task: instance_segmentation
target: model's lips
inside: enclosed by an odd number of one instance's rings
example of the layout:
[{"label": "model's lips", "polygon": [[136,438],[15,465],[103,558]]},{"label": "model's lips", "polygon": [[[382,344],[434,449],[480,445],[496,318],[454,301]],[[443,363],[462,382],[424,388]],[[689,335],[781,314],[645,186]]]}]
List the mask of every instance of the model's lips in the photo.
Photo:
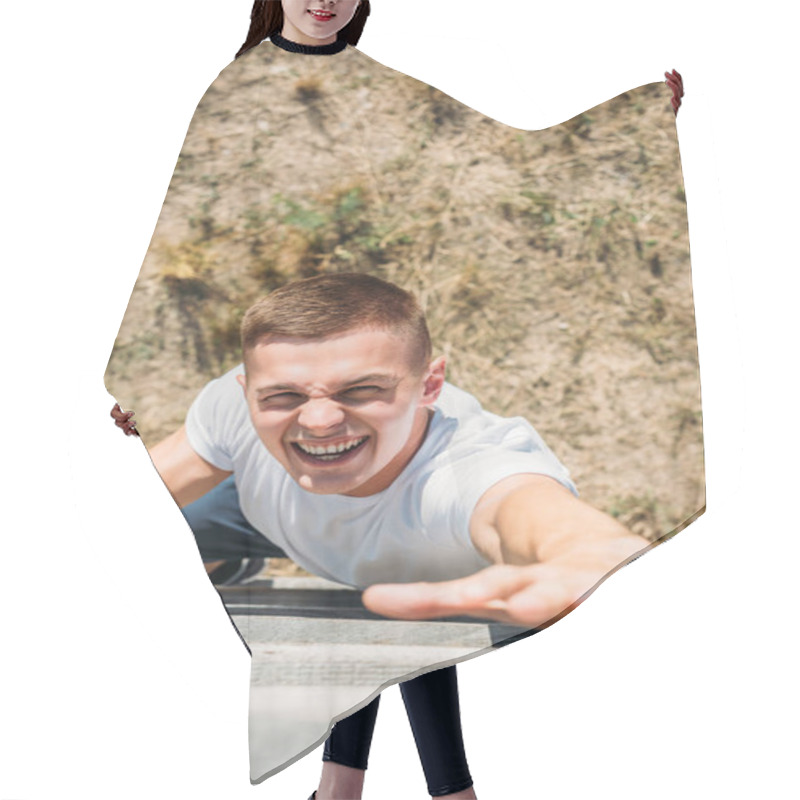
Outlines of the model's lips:
[{"label": "model's lips", "polygon": [[338,463],[350,458],[363,447],[369,438],[367,435],[353,438],[325,443],[318,443],[311,440],[295,441],[291,443],[295,451],[305,460],[314,463]]},{"label": "model's lips", "polygon": [[336,16],[334,13],[326,11],[318,10],[308,10],[309,14],[316,19],[322,21],[327,21]]}]

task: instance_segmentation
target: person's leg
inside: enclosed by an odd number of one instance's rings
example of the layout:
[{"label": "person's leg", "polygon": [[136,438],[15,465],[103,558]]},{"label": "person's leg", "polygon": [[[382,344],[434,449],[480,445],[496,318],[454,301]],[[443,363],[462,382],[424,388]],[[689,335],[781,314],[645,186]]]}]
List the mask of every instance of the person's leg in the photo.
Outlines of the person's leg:
[{"label": "person's leg", "polygon": [[371,743],[380,700],[380,695],[365,707],[335,724],[325,744],[323,754],[323,766],[319,787],[313,797],[317,800],[358,800],[361,796]]},{"label": "person's leg", "polygon": [[[456,669],[450,667],[428,673],[403,683],[400,687],[430,794],[435,797],[451,800],[472,800],[476,797],[466,758],[461,728]],[[324,748],[322,777],[314,800],[358,800],[361,795],[378,708],[379,697],[364,708],[336,724]]]},{"label": "person's leg", "polygon": [[401,690],[430,795],[434,797],[444,797],[461,800],[476,797],[472,788],[473,783],[467,763],[461,727],[456,668],[452,666],[427,673],[400,685]]}]

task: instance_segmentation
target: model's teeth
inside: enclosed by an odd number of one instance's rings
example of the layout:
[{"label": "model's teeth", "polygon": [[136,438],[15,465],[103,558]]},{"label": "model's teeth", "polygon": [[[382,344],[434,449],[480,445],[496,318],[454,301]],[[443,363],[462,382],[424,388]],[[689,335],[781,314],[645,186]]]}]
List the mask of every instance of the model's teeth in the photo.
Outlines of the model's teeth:
[{"label": "model's teeth", "polygon": [[311,446],[297,441],[297,445],[301,450],[310,455],[321,456],[337,455],[350,450],[361,444],[366,438],[365,436],[347,443],[341,443],[337,445],[319,446]]}]

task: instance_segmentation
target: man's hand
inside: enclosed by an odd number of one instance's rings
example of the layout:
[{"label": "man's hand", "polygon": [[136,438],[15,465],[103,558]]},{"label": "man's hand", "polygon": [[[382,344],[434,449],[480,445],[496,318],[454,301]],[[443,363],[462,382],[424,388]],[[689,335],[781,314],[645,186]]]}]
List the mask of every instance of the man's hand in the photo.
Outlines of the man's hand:
[{"label": "man's hand", "polygon": [[443,616],[468,615],[529,627],[541,627],[575,607],[608,575],[650,546],[647,540],[634,534],[609,516],[577,498],[566,488],[550,477],[536,474],[519,474],[507,478],[494,485],[479,499],[471,518],[470,533],[475,549],[494,565],[465,578],[437,583],[395,584],[374,585],[364,592],[363,601],[370,610],[386,616],[409,619],[429,619]]},{"label": "man's hand", "polygon": [[521,566],[504,564],[492,566],[466,578],[438,583],[386,584],[372,586],[364,592],[363,602],[371,611],[388,617],[418,620],[447,616],[466,615],[508,623],[528,628],[541,627],[577,606],[605,577],[649,545],[645,540],[632,535],[591,552],[563,555],[553,561]]},{"label": "man's hand", "polygon": [[133,419],[134,411],[123,412],[119,404],[117,402],[110,412],[111,417],[115,420],[115,425],[121,429],[128,436],[139,436],[139,432],[136,428],[136,423]]},{"label": "man's hand", "polygon": [[674,69],[670,72],[665,72],[666,83],[673,93],[671,100],[671,104],[676,116],[681,105],[681,99],[684,95],[683,80],[681,75]]}]

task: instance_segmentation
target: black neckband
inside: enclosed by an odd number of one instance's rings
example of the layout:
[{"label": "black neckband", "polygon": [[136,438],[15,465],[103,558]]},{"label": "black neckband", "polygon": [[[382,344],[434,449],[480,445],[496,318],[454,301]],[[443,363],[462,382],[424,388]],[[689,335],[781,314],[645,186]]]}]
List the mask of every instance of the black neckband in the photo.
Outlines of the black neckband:
[{"label": "black neckband", "polygon": [[291,52],[312,55],[330,55],[338,53],[345,49],[348,43],[345,38],[340,38],[336,41],[332,43],[323,45],[310,45],[300,44],[289,40],[277,33],[271,36],[270,40],[273,44],[282,49]]}]

